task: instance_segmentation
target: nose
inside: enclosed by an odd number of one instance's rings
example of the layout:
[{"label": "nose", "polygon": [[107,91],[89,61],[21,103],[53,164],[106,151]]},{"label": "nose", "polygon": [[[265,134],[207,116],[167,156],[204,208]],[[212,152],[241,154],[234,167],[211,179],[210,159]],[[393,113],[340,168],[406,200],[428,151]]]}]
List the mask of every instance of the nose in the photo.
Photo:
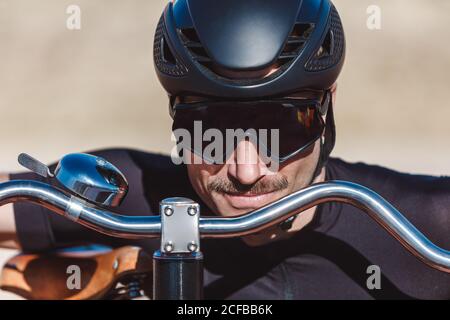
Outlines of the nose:
[{"label": "nose", "polygon": [[240,141],[237,146],[227,163],[228,167],[228,174],[244,185],[250,185],[254,183],[264,176],[266,171],[265,169],[265,165],[259,156],[257,149],[255,145],[249,141]]}]

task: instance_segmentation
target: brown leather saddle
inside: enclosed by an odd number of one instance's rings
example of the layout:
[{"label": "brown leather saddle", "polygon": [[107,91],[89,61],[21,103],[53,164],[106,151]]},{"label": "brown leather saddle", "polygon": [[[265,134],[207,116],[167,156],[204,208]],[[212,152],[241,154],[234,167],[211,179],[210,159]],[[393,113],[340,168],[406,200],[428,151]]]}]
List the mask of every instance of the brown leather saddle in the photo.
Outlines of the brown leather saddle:
[{"label": "brown leather saddle", "polygon": [[73,300],[96,299],[128,299],[151,295],[152,256],[138,247],[128,246],[115,249],[96,246],[83,247],[66,249],[44,254],[20,254],[10,259],[3,267],[0,278],[0,289],[14,293],[27,299],[38,300]]}]

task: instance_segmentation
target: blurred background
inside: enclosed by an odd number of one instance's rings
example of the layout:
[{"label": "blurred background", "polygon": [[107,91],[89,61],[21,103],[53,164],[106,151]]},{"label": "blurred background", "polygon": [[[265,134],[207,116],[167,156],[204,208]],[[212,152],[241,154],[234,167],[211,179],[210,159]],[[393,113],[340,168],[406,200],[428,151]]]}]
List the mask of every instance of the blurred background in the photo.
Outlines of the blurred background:
[{"label": "blurred background", "polygon": [[[0,0],[0,172],[21,170],[15,161],[19,152],[26,152],[46,162],[56,161],[66,153],[110,147],[128,147],[157,152],[169,152],[172,147],[166,95],[157,82],[152,61],[153,35],[161,12],[168,1],[156,0]],[[338,83],[338,99],[336,108],[337,144],[333,155],[349,161],[361,161],[390,167],[401,171],[439,175],[450,175],[450,103],[447,99],[449,93],[450,47],[448,36],[450,29],[450,0],[434,0],[432,4],[425,0],[334,0],[342,18],[347,38],[347,61]],[[66,29],[67,7],[74,4],[81,8],[81,30]],[[368,17],[366,10],[371,5],[377,5],[381,10],[381,30],[369,30],[366,25]],[[8,250],[0,250],[0,265],[15,252]],[[0,298],[14,297],[0,292]]]}]

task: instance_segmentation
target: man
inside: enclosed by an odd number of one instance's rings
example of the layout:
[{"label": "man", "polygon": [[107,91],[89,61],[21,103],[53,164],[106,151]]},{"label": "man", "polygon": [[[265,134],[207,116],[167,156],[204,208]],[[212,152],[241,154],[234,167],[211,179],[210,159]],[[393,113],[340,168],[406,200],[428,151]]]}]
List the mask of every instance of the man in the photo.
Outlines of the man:
[{"label": "man", "polygon": [[[176,165],[171,157],[131,150],[102,150],[91,153],[104,157],[121,169],[130,182],[130,192],[117,212],[130,215],[157,214],[159,201],[172,195],[191,198],[200,203],[204,215],[236,216],[258,208],[311,184],[328,180],[343,180],[355,182],[373,189],[395,205],[405,216],[437,245],[448,248],[450,243],[450,178],[409,175],[362,163],[352,164],[328,157],[334,145],[335,133],[333,114],[337,79],[343,65],[345,53],[345,39],[339,15],[329,0],[241,1],[179,0],[168,5],[159,23],[155,37],[154,56],[158,77],[169,95],[174,132],[184,130],[195,135],[195,121],[201,121],[204,129],[216,129],[223,134],[228,129],[278,129],[277,152],[272,152],[274,146],[243,137],[206,157],[207,144],[184,143],[179,154],[186,164]],[[411,299],[450,299],[450,277],[421,263],[367,216],[357,209],[341,203],[328,203],[310,209],[306,212],[275,227],[241,239],[212,239],[201,242],[205,257],[205,298],[262,299]],[[17,203],[13,206],[0,208],[0,229],[5,246],[16,236],[23,251],[44,251],[56,247],[92,242],[119,246],[130,242],[99,235],[33,204]],[[374,288],[366,284],[374,264],[381,272],[379,283]],[[28,172],[3,177],[11,179],[42,179]],[[139,245],[151,250],[157,246],[155,241],[139,241]]]}]

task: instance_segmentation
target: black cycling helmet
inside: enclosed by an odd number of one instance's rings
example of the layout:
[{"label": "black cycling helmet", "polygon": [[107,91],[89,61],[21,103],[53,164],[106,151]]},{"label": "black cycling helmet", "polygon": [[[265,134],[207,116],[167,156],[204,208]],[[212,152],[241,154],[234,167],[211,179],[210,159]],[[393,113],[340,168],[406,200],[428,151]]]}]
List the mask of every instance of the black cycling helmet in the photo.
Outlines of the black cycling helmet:
[{"label": "black cycling helmet", "polygon": [[185,96],[198,96],[219,99],[257,99],[283,96],[306,89],[326,90],[334,84],[343,66],[345,51],[344,34],[339,16],[333,4],[328,0],[218,0],[177,0],[167,5],[157,28],[154,45],[154,60],[159,80],[172,99]]}]

